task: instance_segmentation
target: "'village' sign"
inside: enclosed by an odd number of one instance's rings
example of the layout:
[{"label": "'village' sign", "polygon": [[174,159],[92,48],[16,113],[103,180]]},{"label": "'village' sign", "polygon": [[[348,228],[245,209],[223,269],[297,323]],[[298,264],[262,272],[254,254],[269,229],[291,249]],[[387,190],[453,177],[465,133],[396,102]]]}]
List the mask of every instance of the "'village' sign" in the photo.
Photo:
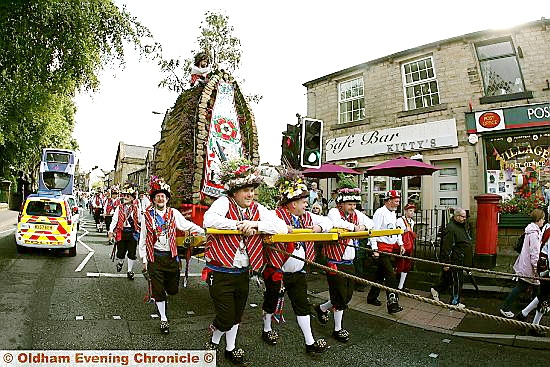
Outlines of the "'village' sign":
[{"label": "'village' sign", "polygon": [[427,150],[449,147],[457,147],[458,143],[455,119],[448,119],[439,121],[417,124],[395,128],[369,131],[364,133],[351,135],[326,140],[326,161],[330,161],[371,156],[382,154],[388,154]]}]

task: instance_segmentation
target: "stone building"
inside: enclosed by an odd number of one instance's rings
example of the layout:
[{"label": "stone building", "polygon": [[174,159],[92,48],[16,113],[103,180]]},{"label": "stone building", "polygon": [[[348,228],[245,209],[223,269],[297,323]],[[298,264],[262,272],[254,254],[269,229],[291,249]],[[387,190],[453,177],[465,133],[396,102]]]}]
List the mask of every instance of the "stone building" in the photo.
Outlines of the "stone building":
[{"label": "stone building", "polygon": [[[324,120],[323,147],[324,161],[348,166],[362,172],[370,167],[401,155],[418,159],[442,168],[431,176],[397,178],[360,176],[365,208],[372,211],[381,205],[381,194],[388,189],[402,189],[404,200],[416,202],[422,209],[465,207],[475,219],[477,208],[474,196],[484,193],[497,193],[505,200],[529,190],[537,194],[542,184],[550,180],[550,21],[542,19],[505,30],[488,30],[462,35],[420,46],[347,68],[304,83],[307,90],[307,117]],[[335,186],[334,180],[328,183],[326,193]]]},{"label": "stone building", "polygon": [[114,168],[114,180],[113,184],[121,187],[128,179],[129,174],[144,168],[147,156],[152,153],[153,147],[148,147],[125,144],[122,140],[119,144],[116,156]]}]

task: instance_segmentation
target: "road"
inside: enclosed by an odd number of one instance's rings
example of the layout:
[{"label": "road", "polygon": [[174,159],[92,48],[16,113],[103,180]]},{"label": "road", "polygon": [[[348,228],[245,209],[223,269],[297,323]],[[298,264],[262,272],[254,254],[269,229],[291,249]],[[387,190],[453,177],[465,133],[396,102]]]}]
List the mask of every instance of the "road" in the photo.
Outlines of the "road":
[{"label": "road", "polygon": [[[13,233],[5,223],[0,236],[0,273],[3,280],[0,284],[0,322],[4,330],[0,335],[0,349],[58,350],[67,349],[177,350],[200,349],[208,336],[207,329],[214,316],[213,308],[206,285],[198,277],[204,263],[194,259],[191,264],[189,285],[170,300],[168,313],[171,323],[170,334],[165,336],[159,332],[155,306],[143,302],[147,287],[145,280],[139,273],[134,281],[127,280],[124,271],[116,274],[115,265],[110,259],[111,246],[107,246],[106,233],[96,233],[89,215],[85,214],[79,235],[80,239],[76,258],[48,251],[32,251],[22,254],[16,254]],[[276,326],[281,337],[277,346],[266,346],[261,339],[261,291],[251,283],[249,300],[236,344],[248,352],[249,365],[258,366],[286,365],[329,366],[510,366],[543,365],[550,359],[550,351],[519,348],[476,341],[433,332],[397,323],[352,310],[345,311],[344,326],[350,331],[352,339],[348,344],[340,344],[331,337],[331,322],[324,327],[312,318],[313,336],[325,338],[331,347],[325,354],[309,356],[305,353],[303,340],[288,301],[285,310],[286,324]],[[218,366],[230,365],[219,352]],[[312,296],[311,303],[321,301]]]}]

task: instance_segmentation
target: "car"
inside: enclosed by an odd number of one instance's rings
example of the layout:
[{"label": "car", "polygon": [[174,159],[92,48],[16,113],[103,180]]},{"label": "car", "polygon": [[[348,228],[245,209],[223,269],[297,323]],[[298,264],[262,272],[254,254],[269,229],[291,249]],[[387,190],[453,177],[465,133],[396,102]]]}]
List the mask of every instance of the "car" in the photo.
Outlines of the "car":
[{"label": "car", "polygon": [[15,233],[16,244],[18,252],[22,252],[27,248],[37,248],[63,250],[68,250],[68,255],[72,257],[76,256],[77,246],[77,223],[74,222],[73,217],[68,199],[63,195],[46,193],[30,194],[26,200],[18,217],[17,229]]},{"label": "car", "polygon": [[68,201],[70,208],[70,209],[72,216],[72,221],[77,224],[76,225],[77,230],[79,230],[80,226],[80,212],[77,200],[74,195],[63,195],[66,200]]}]

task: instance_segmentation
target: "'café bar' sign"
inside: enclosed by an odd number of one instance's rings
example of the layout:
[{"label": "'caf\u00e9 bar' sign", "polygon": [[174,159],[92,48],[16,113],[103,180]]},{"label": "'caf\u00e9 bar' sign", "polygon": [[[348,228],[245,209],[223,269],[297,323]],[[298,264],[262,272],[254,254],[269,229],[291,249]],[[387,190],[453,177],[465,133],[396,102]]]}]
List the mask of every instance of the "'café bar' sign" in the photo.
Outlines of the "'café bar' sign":
[{"label": "'caf\u00e9 bar' sign", "polygon": [[373,156],[383,154],[405,153],[407,152],[427,150],[458,146],[458,142],[455,119],[443,120],[394,128],[377,130],[330,139],[326,140],[326,161],[330,161]]}]

